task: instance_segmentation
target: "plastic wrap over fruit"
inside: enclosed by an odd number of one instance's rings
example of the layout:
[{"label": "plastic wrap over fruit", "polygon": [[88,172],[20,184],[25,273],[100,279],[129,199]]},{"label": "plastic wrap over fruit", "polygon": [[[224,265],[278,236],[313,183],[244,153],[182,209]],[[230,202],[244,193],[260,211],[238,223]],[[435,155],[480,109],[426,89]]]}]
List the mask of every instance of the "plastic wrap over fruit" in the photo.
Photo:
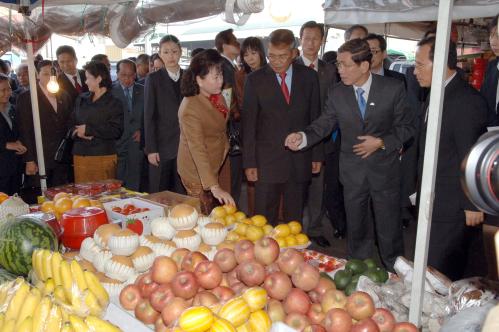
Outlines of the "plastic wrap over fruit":
[{"label": "plastic wrap over fruit", "polygon": [[458,312],[466,308],[482,306],[492,301],[493,302],[499,300],[499,282],[493,281],[477,277],[465,279],[454,282],[451,286],[449,292],[449,303],[451,312],[454,313]]}]

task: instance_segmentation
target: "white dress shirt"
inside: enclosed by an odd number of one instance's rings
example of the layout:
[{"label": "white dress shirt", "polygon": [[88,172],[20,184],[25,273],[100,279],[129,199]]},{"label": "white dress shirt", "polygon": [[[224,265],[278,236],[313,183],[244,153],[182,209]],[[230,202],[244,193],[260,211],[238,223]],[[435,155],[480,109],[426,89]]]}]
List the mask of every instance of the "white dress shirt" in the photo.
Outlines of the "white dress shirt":
[{"label": "white dress shirt", "polygon": [[310,67],[311,64],[315,65],[314,66],[313,70],[314,69],[317,73],[319,64],[318,61],[318,57],[316,57],[316,58],[313,62],[311,61],[306,57],[302,54],[302,56],[301,54],[302,60],[305,66]]},{"label": "white dress shirt", "polygon": [[81,87],[83,86],[82,81],[80,77],[78,70],[75,75],[67,74],[69,73],[64,73],[68,78],[69,80],[73,85],[76,88],[75,82],[73,77],[76,76],[77,78],[78,83],[80,86]]},{"label": "white dress shirt", "polygon": [[180,68],[176,71],[178,72],[173,72],[167,69],[166,69],[169,76],[174,82],[177,82],[179,80],[180,76]]}]

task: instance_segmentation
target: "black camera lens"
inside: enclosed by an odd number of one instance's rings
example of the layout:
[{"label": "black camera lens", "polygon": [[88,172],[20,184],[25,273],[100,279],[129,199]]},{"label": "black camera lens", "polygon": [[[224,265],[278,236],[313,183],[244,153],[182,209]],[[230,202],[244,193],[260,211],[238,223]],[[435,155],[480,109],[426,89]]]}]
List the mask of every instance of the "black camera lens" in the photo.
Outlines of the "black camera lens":
[{"label": "black camera lens", "polygon": [[495,131],[484,134],[481,136],[466,158],[463,162],[462,175],[461,181],[464,189],[469,199],[481,210],[489,214],[495,215],[499,215],[499,132]]}]

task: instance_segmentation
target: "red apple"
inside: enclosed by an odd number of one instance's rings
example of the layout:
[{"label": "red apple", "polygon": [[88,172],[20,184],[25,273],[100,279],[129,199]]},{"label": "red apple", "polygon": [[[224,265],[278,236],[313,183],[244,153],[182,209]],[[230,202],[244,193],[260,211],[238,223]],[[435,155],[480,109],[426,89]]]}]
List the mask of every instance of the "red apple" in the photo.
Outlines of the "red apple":
[{"label": "red apple", "polygon": [[374,303],[370,295],[364,292],[360,291],[356,291],[347,298],[347,302],[345,307],[347,311],[352,317],[354,319],[359,321],[368,318],[372,317],[375,311]]},{"label": "red apple", "polygon": [[265,270],[263,265],[253,260],[244,260],[237,268],[237,278],[243,282],[243,283],[249,287],[258,286],[262,284],[265,278]]},{"label": "red apple", "polygon": [[142,299],[140,290],[138,286],[134,284],[126,286],[121,292],[119,298],[121,306],[126,310],[134,310],[140,300]]},{"label": "red apple", "polygon": [[165,285],[160,285],[150,296],[150,301],[151,305],[156,311],[161,312],[169,301],[175,297],[174,293],[169,284],[163,284]]},{"label": "red apple", "polygon": [[303,331],[310,323],[309,319],[304,315],[297,313],[292,313],[287,315],[284,322],[292,328],[298,331]]},{"label": "red apple", "polygon": [[311,303],[310,299],[306,293],[302,290],[297,288],[293,288],[289,293],[284,302],[284,308],[287,314],[294,313],[298,313],[304,315],[306,315],[309,310]]},{"label": "red apple", "polygon": [[289,248],[282,252],[281,252],[277,260],[278,265],[280,270],[291,276],[297,267],[303,262],[304,262],[304,258],[302,254],[295,249]]},{"label": "red apple", "polygon": [[159,284],[163,284],[170,283],[175,275],[178,271],[177,265],[173,259],[169,257],[163,256],[158,256],[154,261],[151,269],[152,277],[153,281]]},{"label": "red apple", "polygon": [[395,318],[392,313],[388,309],[382,308],[376,308],[375,311],[374,315],[371,317],[375,322],[378,325],[380,332],[392,332],[395,326],[396,322]]},{"label": "red apple", "polygon": [[274,272],[265,278],[263,287],[264,287],[270,297],[279,300],[284,300],[292,289],[292,284],[290,279],[286,273],[282,272]]},{"label": "red apple", "polygon": [[275,239],[269,237],[265,237],[260,239],[255,243],[254,248],[254,252],[255,260],[260,263],[266,266],[271,264],[278,258],[280,251],[279,245]]},{"label": "red apple", "polygon": [[330,289],[336,289],[334,282],[330,279],[326,277],[320,277],[319,281],[317,285],[314,289],[309,292],[310,297],[314,303],[320,303],[325,292]]},{"label": "red apple", "polygon": [[141,276],[138,280],[138,286],[141,292],[142,297],[145,298],[149,298],[152,293],[159,287],[159,284],[158,284],[152,280],[152,274],[153,273],[149,272]]},{"label": "red apple", "polygon": [[408,322],[398,322],[400,323],[396,323],[394,328],[393,331],[394,332],[417,332],[419,331],[417,327],[413,324]]},{"label": "red apple", "polygon": [[219,299],[220,302],[225,302],[229,300],[235,296],[235,292],[230,288],[223,286],[219,286],[210,291]]},{"label": "red apple", "polygon": [[307,315],[307,316],[310,320],[312,324],[321,324],[325,317],[325,313],[322,310],[321,304],[315,303],[310,306],[309,312],[308,310]]},{"label": "red apple", "polygon": [[150,302],[146,299],[141,299],[135,308],[134,312],[137,319],[138,319],[147,325],[150,324],[154,324],[158,318],[160,314],[156,311],[154,309],[150,304]]},{"label": "red apple", "polygon": [[304,261],[299,264],[292,274],[292,281],[295,287],[299,288],[307,292],[312,290],[318,285],[320,278],[320,273],[318,269]]},{"label": "red apple", "polygon": [[350,332],[352,325],[352,319],[350,315],[344,309],[338,308],[333,308],[327,312],[324,320],[323,324],[327,332]]},{"label": "red apple", "polygon": [[181,268],[182,261],[187,254],[191,251],[185,248],[178,248],[174,250],[170,257],[174,260],[177,265],[178,270],[179,270],[180,272]]},{"label": "red apple", "polygon": [[313,324],[308,326],[302,331],[305,332],[326,332],[326,329],[321,325],[317,324]]},{"label": "red apple", "polygon": [[200,262],[204,261],[208,261],[207,257],[201,253],[197,251],[193,252],[191,252],[184,256],[184,257],[181,264],[181,270],[184,271],[194,272],[195,269]]},{"label": "red apple", "polygon": [[220,268],[223,272],[229,272],[233,270],[237,265],[237,263],[234,251],[228,248],[223,248],[217,252],[213,260],[216,264],[217,263]]},{"label": "red apple", "polygon": [[195,306],[201,306],[210,307],[220,302],[219,301],[217,297],[217,296],[212,293],[208,291],[202,291],[197,293],[195,297],[194,296],[192,305]]},{"label": "red apple", "polygon": [[321,304],[323,311],[327,313],[330,309],[337,308],[341,308],[341,309],[345,308],[347,302],[347,298],[343,292],[339,290],[335,289],[328,289],[323,295],[321,300]]},{"label": "red apple", "polygon": [[161,313],[161,316],[166,326],[172,326],[172,324],[176,321],[183,311],[189,307],[189,305],[184,299],[177,297],[176,297],[169,301],[168,303]]},{"label": "red apple", "polygon": [[184,299],[190,299],[195,296],[198,290],[199,286],[195,276],[192,272],[184,271],[178,273],[174,278],[171,283],[171,287],[175,296],[180,297]]},{"label": "red apple", "polygon": [[247,240],[241,240],[236,243],[234,250],[236,260],[238,264],[240,264],[244,261],[249,260],[253,260],[254,258],[254,245],[251,241]]},{"label": "red apple", "polygon": [[267,311],[270,318],[273,323],[280,321],[284,321],[286,316],[286,314],[283,306],[281,302],[275,299],[269,299],[268,304]]},{"label": "red apple", "polygon": [[222,278],[222,271],[218,265],[214,262],[206,261],[201,261],[196,267],[194,273],[199,284],[202,288],[207,289],[212,289],[220,285]]},{"label": "red apple", "polygon": [[375,322],[370,318],[365,318],[352,326],[351,332],[379,332],[379,329]]}]

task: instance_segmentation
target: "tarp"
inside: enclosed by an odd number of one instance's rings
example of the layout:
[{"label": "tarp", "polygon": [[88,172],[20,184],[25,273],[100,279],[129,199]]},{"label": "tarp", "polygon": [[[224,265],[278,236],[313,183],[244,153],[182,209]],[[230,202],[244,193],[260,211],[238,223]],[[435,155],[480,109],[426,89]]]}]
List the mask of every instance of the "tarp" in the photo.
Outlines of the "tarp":
[{"label": "tarp", "polygon": [[[26,42],[32,42],[35,51],[44,45],[52,33],[77,36],[91,33],[110,37],[117,46],[124,48],[132,41],[152,28],[158,23],[168,23],[191,20],[216,15],[223,13],[226,20],[233,23],[243,16],[263,11],[264,0],[190,0],[137,0],[133,1],[115,0],[75,0],[25,1],[29,4],[25,12],[31,12],[26,26],[24,16],[17,12],[21,7],[19,1],[9,0],[0,0],[0,54],[10,50],[12,46],[22,49],[26,49]],[[26,27],[29,29],[30,38],[26,38]]]}]

